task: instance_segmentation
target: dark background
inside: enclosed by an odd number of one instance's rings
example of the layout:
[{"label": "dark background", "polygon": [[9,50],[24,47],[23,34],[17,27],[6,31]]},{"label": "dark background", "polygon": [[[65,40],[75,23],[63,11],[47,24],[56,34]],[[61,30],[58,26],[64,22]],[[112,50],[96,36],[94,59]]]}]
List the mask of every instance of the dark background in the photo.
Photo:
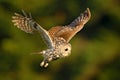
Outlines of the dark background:
[{"label": "dark background", "polygon": [[[0,80],[120,80],[120,0],[41,0],[0,0]],[[84,11],[87,7],[89,7],[91,11],[92,16],[90,20],[85,26],[70,42],[72,45],[72,52],[70,56],[66,58],[60,59],[56,61],[51,62],[48,68],[45,69],[40,67],[39,64],[42,60],[43,58],[39,55],[31,55],[29,54],[36,51],[40,51],[47,48],[40,36],[40,35],[36,33],[31,35],[24,32],[16,28],[11,21],[14,14],[14,12],[22,13],[21,11],[22,9],[29,13],[30,11],[32,14],[34,19],[42,26],[46,29],[48,29],[52,27],[53,26],[60,25],[64,25],[68,24],[77,17],[80,13]]]}]

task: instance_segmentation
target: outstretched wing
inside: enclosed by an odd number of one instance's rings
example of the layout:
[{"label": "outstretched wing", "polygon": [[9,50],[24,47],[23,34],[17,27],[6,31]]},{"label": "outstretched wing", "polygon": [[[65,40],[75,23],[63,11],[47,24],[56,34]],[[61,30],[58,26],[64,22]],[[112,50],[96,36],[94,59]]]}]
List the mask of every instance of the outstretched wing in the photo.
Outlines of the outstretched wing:
[{"label": "outstretched wing", "polygon": [[53,48],[54,44],[53,46],[53,42],[48,32],[49,31],[47,31],[44,29],[37,23],[32,19],[31,14],[29,17],[24,13],[26,12],[23,12],[24,16],[17,13],[14,14],[14,16],[12,16],[12,21],[14,24],[16,26],[20,29],[26,32],[27,33],[33,33],[31,32],[36,31],[40,32],[41,35],[45,42],[49,48]]},{"label": "outstretched wing", "polygon": [[80,14],[80,16],[75,19],[72,23],[66,26],[60,27],[61,26],[54,27],[49,30],[49,33],[53,35],[54,36],[59,37],[63,37],[68,43],[70,41],[72,37],[84,27],[84,23],[85,25],[89,20],[91,16],[91,14],[89,8],[87,8],[85,12],[84,10],[84,12]]}]

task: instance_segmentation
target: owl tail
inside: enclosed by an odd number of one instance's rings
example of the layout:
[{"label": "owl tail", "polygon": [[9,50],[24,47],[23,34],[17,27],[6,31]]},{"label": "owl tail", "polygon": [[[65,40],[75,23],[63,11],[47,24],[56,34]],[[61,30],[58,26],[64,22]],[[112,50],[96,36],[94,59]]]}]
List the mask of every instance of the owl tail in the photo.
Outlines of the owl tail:
[{"label": "owl tail", "polygon": [[40,52],[34,52],[29,54],[32,54],[30,55],[37,54],[43,55],[42,54],[44,53]]}]

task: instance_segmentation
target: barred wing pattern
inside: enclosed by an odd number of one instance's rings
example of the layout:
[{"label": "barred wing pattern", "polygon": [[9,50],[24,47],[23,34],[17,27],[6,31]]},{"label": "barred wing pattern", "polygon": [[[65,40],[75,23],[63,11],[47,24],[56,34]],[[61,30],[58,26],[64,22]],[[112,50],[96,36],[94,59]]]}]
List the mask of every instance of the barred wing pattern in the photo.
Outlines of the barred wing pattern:
[{"label": "barred wing pattern", "polygon": [[60,27],[62,26],[58,26],[54,27],[49,30],[49,33],[57,37],[63,37],[68,43],[70,41],[72,37],[84,27],[84,23],[85,25],[89,20],[91,18],[91,14],[89,8],[86,8],[88,9],[84,12],[80,14],[80,16],[75,19],[71,24],[64,26]]},{"label": "barred wing pattern", "polygon": [[14,24],[16,26],[20,29],[26,32],[27,33],[32,33],[33,31],[33,30],[29,23],[31,23],[29,22],[33,20],[30,18],[25,17],[17,13],[15,13],[15,16],[11,17],[14,19],[12,21]]},{"label": "barred wing pattern", "polygon": [[[12,21],[14,24],[16,26],[20,29],[26,32],[27,33],[33,33],[33,31],[37,31],[40,32],[40,33],[46,44],[49,48],[53,48],[54,46],[53,42],[48,32],[49,31],[47,31],[44,29],[37,23],[30,17],[32,16],[29,16],[29,17],[25,15],[23,16],[17,13],[15,13],[13,17],[12,15],[13,20]],[[24,12],[24,14],[25,14],[25,13]]]},{"label": "barred wing pattern", "polygon": [[81,30],[84,26],[89,20],[91,18],[91,14],[89,8],[87,8],[84,12],[80,14],[81,15],[77,17],[73,22],[68,25],[64,26],[59,26],[53,27],[49,30],[47,31],[44,29],[37,23],[31,18],[31,15],[28,17],[23,11],[24,15],[25,16],[19,15],[21,14],[15,13],[15,15],[11,18],[13,18],[12,22],[13,22],[15,26],[16,26],[27,33],[31,33],[36,30],[36,31],[40,32],[41,35],[49,48],[53,48],[55,45],[53,43],[54,41],[52,40],[56,37],[60,37],[64,38],[68,43],[74,35]]}]

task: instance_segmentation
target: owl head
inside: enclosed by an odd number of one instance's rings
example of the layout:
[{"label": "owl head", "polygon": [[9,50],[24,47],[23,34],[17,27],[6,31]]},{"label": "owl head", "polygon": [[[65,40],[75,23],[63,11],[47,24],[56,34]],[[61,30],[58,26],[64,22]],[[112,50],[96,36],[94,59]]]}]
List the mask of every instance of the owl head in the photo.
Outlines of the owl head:
[{"label": "owl head", "polygon": [[63,44],[59,44],[61,45],[57,46],[56,51],[57,54],[59,54],[60,58],[69,56],[71,53],[71,44],[69,43],[65,43]]}]

